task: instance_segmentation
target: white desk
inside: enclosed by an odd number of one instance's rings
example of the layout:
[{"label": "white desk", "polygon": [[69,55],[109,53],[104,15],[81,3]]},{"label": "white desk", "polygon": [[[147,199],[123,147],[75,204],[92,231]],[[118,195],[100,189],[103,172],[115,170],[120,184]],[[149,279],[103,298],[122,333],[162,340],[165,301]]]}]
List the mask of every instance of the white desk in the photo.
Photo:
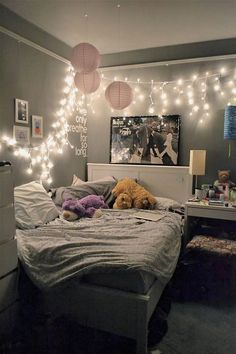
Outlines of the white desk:
[{"label": "white desk", "polygon": [[[185,245],[191,238],[193,229],[192,228],[192,223],[195,218],[208,218],[212,219],[223,220],[236,221],[236,208],[229,205],[228,207],[224,206],[222,206],[208,205],[207,202],[186,202],[185,205]],[[236,226],[235,229],[236,231]]]}]

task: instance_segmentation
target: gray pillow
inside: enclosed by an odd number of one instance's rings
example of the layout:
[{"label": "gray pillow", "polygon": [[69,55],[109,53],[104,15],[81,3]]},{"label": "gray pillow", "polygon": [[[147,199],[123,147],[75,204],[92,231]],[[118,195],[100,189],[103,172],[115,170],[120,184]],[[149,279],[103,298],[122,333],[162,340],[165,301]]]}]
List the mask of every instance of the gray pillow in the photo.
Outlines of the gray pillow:
[{"label": "gray pillow", "polygon": [[14,188],[14,201],[15,209],[16,227],[23,229],[28,229],[43,225],[53,220],[60,215],[55,205],[40,182],[34,181]]},{"label": "gray pillow", "polygon": [[156,207],[156,209],[160,209],[169,210],[174,209],[181,208],[181,204],[178,202],[172,199],[168,198],[160,197],[156,197],[157,202]]},{"label": "gray pillow", "polygon": [[112,190],[115,186],[117,182],[115,181],[105,181],[101,182],[88,182],[79,186],[75,186],[61,187],[51,190],[52,192],[52,199],[57,206],[62,206],[63,202],[68,199],[76,199],[76,198],[80,199],[86,196],[91,195],[100,195],[104,196],[105,201],[111,208],[114,202],[114,197],[112,194]]},{"label": "gray pillow", "polygon": [[106,176],[100,179],[95,180],[91,181],[84,181],[78,177],[74,174],[73,176],[73,180],[71,186],[79,186],[86,183],[86,184],[88,183],[92,183],[90,182],[95,183],[104,182],[113,181],[111,182],[117,181],[115,177],[111,176]]}]

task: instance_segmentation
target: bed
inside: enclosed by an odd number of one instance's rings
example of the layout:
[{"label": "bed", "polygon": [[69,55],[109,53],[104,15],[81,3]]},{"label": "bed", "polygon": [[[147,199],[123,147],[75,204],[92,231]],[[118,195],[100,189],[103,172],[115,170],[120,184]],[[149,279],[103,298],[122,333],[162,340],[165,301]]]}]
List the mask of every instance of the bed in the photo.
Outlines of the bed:
[{"label": "bed", "polygon": [[[55,216],[57,212],[50,203],[50,209],[47,205],[47,220],[51,221],[34,227],[37,222],[33,210],[22,231],[22,221],[20,218],[21,228],[17,232],[19,258],[28,276],[40,290],[42,307],[47,311],[56,316],[60,314],[69,315],[83,325],[136,340],[136,354],[147,354],[147,345],[148,323],[166,285],[174,272],[180,250],[181,242],[182,219],[179,214],[167,211],[167,205],[170,201],[179,205],[185,201],[191,195],[191,179],[188,173],[188,167],[142,166],[113,165],[109,164],[88,164],[88,184],[92,189],[94,181],[100,180],[106,181],[106,175],[118,179],[125,177],[135,178],[159,199],[161,206],[166,205],[160,211],[165,216],[157,222],[140,220],[135,217],[135,210],[118,211],[108,209],[103,211],[102,218],[82,220],[71,223]],[[65,190],[57,189],[56,198],[65,197]],[[67,191],[82,190],[71,187]],[[19,202],[19,189],[15,195]],[[34,225],[28,225],[34,219]],[[22,187],[25,195],[26,187]],[[15,212],[19,216],[19,209]],[[147,255],[143,260],[143,253]],[[163,248],[165,253],[160,253]],[[45,209],[42,205],[40,210]]]}]

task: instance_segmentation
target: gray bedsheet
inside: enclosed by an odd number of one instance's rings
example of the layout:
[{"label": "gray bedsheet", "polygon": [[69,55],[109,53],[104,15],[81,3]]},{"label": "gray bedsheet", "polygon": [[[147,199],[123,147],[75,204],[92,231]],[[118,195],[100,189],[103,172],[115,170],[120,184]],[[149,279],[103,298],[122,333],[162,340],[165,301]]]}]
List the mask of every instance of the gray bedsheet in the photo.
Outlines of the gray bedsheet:
[{"label": "gray bedsheet", "polygon": [[119,210],[103,210],[103,215],[99,218],[88,219],[84,218],[72,223],[59,218],[45,226],[30,230],[16,230],[19,257],[27,274],[36,285],[44,290],[67,280],[95,272],[108,272],[115,269],[128,270],[142,270],[152,274],[164,283],[168,282],[174,272],[180,251],[181,239],[181,215],[169,212],[163,212],[166,216],[157,222],[141,220],[134,217],[135,210],[117,211]]}]

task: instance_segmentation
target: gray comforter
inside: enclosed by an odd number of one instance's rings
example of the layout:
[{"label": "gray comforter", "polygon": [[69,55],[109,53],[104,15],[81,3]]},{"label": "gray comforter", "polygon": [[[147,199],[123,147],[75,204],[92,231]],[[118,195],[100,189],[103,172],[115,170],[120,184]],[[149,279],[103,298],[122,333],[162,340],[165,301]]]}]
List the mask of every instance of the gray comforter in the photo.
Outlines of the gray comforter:
[{"label": "gray comforter", "polygon": [[38,287],[45,289],[52,287],[60,283],[75,277],[80,277],[91,272],[110,271],[115,269],[130,270],[141,270],[149,272],[159,278],[162,282],[167,283],[173,274],[179,256],[181,240],[181,216],[175,213],[165,212],[165,217],[156,222],[141,220],[134,217],[135,210],[118,211],[104,209],[101,218],[85,219],[74,222],[69,222],[60,218],[42,227],[29,230],[17,230],[17,238],[19,258],[27,274]]}]

